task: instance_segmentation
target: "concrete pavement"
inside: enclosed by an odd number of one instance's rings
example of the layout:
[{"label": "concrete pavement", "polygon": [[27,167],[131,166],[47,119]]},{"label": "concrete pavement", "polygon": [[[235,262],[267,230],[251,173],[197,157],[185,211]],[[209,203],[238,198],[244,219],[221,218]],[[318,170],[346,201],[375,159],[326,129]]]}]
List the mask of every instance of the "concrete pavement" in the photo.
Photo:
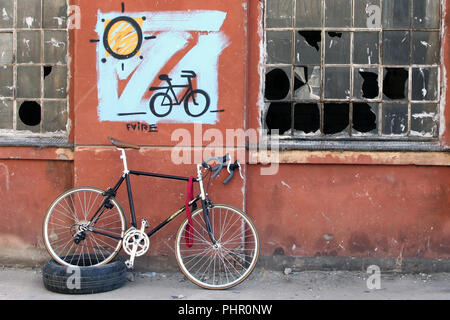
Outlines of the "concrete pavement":
[{"label": "concrete pavement", "polygon": [[357,299],[368,300],[450,300],[450,273],[415,274],[381,273],[379,281],[379,289],[370,289],[375,282],[368,286],[370,274],[362,272],[336,271],[311,271],[295,272],[271,271],[257,268],[245,282],[231,289],[223,291],[211,291],[200,288],[190,282],[181,273],[137,272],[130,275],[129,280],[122,288],[109,292],[90,295],[67,295],[54,293],[46,290],[42,282],[42,274],[40,269],[8,268],[0,268],[0,300],[141,300],[353,300]]}]

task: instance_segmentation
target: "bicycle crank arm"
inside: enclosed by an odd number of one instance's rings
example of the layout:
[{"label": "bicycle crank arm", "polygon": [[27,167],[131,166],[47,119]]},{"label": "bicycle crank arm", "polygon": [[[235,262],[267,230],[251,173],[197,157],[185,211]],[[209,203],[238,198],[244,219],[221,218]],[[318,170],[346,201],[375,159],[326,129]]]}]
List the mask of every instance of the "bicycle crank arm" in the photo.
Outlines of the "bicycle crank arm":
[{"label": "bicycle crank arm", "polygon": [[134,265],[134,261],[136,257],[141,256],[147,252],[149,248],[149,237],[145,234],[145,229],[149,227],[148,223],[144,218],[141,223],[141,229],[137,230],[133,228],[128,231],[124,238],[124,242],[123,247],[126,253],[130,255],[129,259],[125,261],[125,264],[128,269],[133,269]]},{"label": "bicycle crank arm", "polygon": [[136,256],[137,248],[137,244],[134,244],[133,247],[133,249],[129,259],[125,261],[125,264],[128,269],[133,269],[134,265],[134,261]]}]

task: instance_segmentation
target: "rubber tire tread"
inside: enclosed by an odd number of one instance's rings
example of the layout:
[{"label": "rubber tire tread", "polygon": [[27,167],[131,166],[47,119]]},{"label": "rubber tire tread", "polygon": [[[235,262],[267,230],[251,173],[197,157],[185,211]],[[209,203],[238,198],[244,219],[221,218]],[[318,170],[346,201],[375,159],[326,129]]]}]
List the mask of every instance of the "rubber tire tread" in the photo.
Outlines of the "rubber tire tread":
[{"label": "rubber tire tread", "polygon": [[127,269],[123,261],[119,260],[114,260],[106,265],[96,266],[82,266],[78,267],[80,271],[79,288],[75,288],[69,289],[67,284],[70,276],[73,276],[73,272],[68,272],[68,266],[61,265],[52,259],[45,264],[42,270],[43,282],[46,289],[53,292],[67,294],[91,294],[111,291],[121,287],[126,283]]}]

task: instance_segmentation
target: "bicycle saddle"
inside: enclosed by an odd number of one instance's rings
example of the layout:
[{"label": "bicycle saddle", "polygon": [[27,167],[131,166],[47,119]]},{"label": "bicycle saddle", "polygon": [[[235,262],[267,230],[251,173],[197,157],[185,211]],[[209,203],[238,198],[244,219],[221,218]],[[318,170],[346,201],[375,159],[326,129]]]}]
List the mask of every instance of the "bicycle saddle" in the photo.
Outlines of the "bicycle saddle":
[{"label": "bicycle saddle", "polygon": [[112,144],[118,148],[127,149],[140,149],[140,146],[133,144],[121,141],[118,140],[112,137],[108,137],[108,138]]},{"label": "bicycle saddle", "polygon": [[160,76],[159,74],[159,79],[163,81],[171,81],[172,79],[166,74],[161,74]]}]

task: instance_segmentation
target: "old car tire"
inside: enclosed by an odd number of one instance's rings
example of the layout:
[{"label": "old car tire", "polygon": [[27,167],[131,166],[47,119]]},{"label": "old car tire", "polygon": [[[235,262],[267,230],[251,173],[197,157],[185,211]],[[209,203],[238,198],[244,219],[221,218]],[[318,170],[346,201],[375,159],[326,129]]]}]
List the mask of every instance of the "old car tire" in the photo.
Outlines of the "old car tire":
[{"label": "old car tire", "polygon": [[61,265],[52,259],[45,264],[42,271],[43,275],[43,282],[46,289],[53,292],[68,294],[90,294],[110,291],[122,287],[126,281],[127,270],[124,262],[120,260],[115,260],[105,265],[95,266],[89,265],[89,261],[78,267]]}]

